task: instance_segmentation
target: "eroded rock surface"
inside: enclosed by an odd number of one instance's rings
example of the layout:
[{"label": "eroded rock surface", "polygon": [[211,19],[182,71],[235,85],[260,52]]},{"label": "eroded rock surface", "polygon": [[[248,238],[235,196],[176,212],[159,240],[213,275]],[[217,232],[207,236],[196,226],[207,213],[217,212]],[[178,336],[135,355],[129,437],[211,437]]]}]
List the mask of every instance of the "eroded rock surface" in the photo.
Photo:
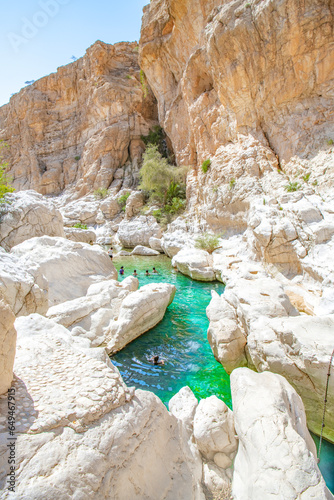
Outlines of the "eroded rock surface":
[{"label": "eroded rock surface", "polygon": [[47,280],[49,293],[48,298],[50,306],[85,295],[90,285],[95,282],[110,279],[117,279],[117,272],[106,252],[97,246],[93,246],[83,243],[75,242],[62,238],[53,238],[46,236],[30,239],[12,249],[12,254],[17,257],[19,262],[34,278],[37,284],[43,283]]},{"label": "eroded rock surface", "polygon": [[115,186],[119,190],[123,184],[131,184],[137,177],[143,146],[141,139],[156,122],[156,105],[147,83],[146,95],[141,87],[137,43],[121,43],[110,45],[98,41],[87,50],[85,56],[28,86],[12,97],[10,103],[0,108],[0,138],[5,140],[10,146],[8,157],[13,184],[18,189],[34,189],[43,194],[55,194],[72,185],[81,196],[93,190]]},{"label": "eroded rock surface", "polygon": [[275,498],[290,500],[317,498],[318,499],[332,499],[333,495],[327,489],[317,465],[316,447],[308,431],[302,401],[295,391],[283,377],[267,372],[258,374],[246,368],[241,368],[233,371],[231,378],[234,422],[239,441],[238,451],[234,464],[233,487],[233,498],[237,500],[253,500]]},{"label": "eroded rock surface", "polygon": [[149,247],[149,241],[151,237],[155,237],[160,238],[162,234],[161,228],[154,217],[150,216],[140,216],[129,220],[125,220],[120,223],[117,234],[119,240],[123,247],[129,248],[133,248],[139,245]]},{"label": "eroded rock surface", "polygon": [[13,369],[16,346],[16,331],[14,327],[15,316],[10,308],[1,297],[0,293],[0,395],[5,393],[10,388],[13,377]]},{"label": "eroded rock surface", "polygon": [[2,204],[1,209],[4,213],[1,215],[0,228],[0,244],[5,250],[9,251],[13,246],[17,245],[30,238],[47,235],[64,237],[63,219],[59,211],[52,202],[36,192],[32,191],[6,194],[6,203]]},{"label": "eroded rock surface", "polygon": [[[84,499],[93,496],[100,499],[114,498],[120,500],[131,498],[204,500],[201,484],[201,463],[181,434],[177,419],[170,415],[160,400],[151,393],[127,388],[123,382],[117,369],[112,366],[103,349],[91,349],[87,340],[73,339],[64,327],[36,314],[17,320],[18,344],[13,385],[16,392],[16,438],[17,468],[15,497],[22,498],[32,497],[36,499],[55,498],[64,499],[77,494]],[[1,498],[10,498],[5,486],[7,456],[6,451],[1,457],[0,480]],[[7,426],[1,421],[1,442],[7,442]],[[0,397],[1,414],[7,410],[7,395]]]}]

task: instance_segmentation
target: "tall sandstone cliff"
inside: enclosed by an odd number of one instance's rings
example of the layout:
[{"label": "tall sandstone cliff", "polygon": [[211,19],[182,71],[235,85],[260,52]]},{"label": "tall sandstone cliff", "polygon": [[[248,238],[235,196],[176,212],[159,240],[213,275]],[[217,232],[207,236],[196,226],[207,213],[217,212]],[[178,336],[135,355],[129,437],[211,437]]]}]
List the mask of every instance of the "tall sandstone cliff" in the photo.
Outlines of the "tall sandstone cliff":
[{"label": "tall sandstone cliff", "polygon": [[[281,167],[287,176],[311,173],[311,179],[323,193],[333,187],[334,165],[331,145],[334,138],[333,88],[334,74],[333,0],[208,0],[152,0],[149,6],[145,7],[140,42],[140,64],[158,101],[159,120],[172,142],[177,162],[193,166],[188,181],[191,204],[208,203],[210,196],[206,188],[237,181],[241,177],[248,176],[248,191],[253,190],[253,194],[261,194],[262,187],[256,181],[267,171],[277,172]],[[200,165],[208,158],[215,160],[207,176],[201,173]],[[273,175],[272,184],[277,183]]]},{"label": "tall sandstone cliff", "polygon": [[138,63],[138,45],[134,43],[121,43],[110,45],[98,41],[88,49],[84,57],[69,65],[59,68],[57,72],[41,79],[14,95],[8,104],[0,108],[0,137],[10,145],[7,155],[14,187],[18,189],[34,189],[43,194],[57,194],[72,185],[79,196],[96,189],[109,187],[114,179],[123,178],[123,185],[130,186],[137,175],[143,144],[139,136],[146,134],[157,121],[156,101],[149,88],[142,88]]}]

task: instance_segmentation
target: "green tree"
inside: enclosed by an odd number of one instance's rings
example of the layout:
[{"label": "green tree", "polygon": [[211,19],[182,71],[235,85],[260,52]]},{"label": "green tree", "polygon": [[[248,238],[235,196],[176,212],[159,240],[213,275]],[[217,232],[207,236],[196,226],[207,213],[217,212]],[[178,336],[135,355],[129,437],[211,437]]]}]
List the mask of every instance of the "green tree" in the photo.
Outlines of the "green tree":
[{"label": "green tree", "polygon": [[150,198],[157,199],[165,205],[168,197],[168,191],[172,184],[184,184],[187,170],[185,167],[177,167],[169,165],[168,161],[159,153],[157,145],[149,144],[146,149],[143,156],[143,164],[140,173],[141,182],[139,187],[150,194]]},{"label": "green tree", "polygon": [[7,176],[6,171],[8,166],[7,162],[3,161],[3,157],[1,153],[4,148],[8,147],[8,145],[2,141],[0,141],[0,202],[1,204],[4,200],[5,194],[11,192],[15,191],[15,190],[11,185],[11,179]]},{"label": "green tree", "polygon": [[211,233],[207,232],[206,232],[201,235],[195,240],[195,247],[201,249],[205,250],[210,254],[215,250],[219,248],[220,248],[220,238],[222,238],[224,234],[224,232],[223,232],[219,235],[215,235]]}]

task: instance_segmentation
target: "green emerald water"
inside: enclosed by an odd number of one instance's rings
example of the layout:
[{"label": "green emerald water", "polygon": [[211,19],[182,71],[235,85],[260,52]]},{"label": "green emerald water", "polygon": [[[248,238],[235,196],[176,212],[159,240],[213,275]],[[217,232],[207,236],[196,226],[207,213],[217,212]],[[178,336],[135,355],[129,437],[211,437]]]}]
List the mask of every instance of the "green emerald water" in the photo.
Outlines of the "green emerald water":
[{"label": "green emerald water", "polygon": [[[224,290],[224,285],[219,282],[208,283],[195,281],[179,273],[172,268],[170,259],[166,256],[148,257],[134,256],[113,259],[114,265],[118,271],[122,264],[126,270],[123,277],[119,276],[120,281],[137,270],[140,286],[155,282],[167,282],[175,285],[177,289],[173,303],[169,306],[163,319],[158,325],[126,346],[123,350],[112,357],[112,361],[118,368],[126,384],[138,388],[152,391],[167,405],[172,396],[178,392],[183,386],[188,385],[198,399],[214,395],[222,399],[231,409],[231,398],[229,377],[220,363],[215,360],[207,339],[207,330],[209,323],[206,314],[206,308],[211,299],[211,290],[216,290],[220,295]],[[158,355],[166,361],[164,366],[155,366],[147,360],[154,355]],[[146,268],[152,274],[152,267],[156,268],[158,275],[145,276]]]},{"label": "green emerald water", "polygon": [[[207,330],[209,323],[206,314],[206,308],[211,299],[211,289],[222,295],[225,286],[217,281],[208,283],[194,281],[173,269],[169,258],[163,255],[155,257],[143,257],[139,256],[114,258],[113,262],[117,270],[123,265],[125,269],[124,277],[119,275],[119,281],[133,274],[133,269],[137,270],[140,286],[155,282],[167,282],[175,285],[177,289],[173,303],[169,306],[163,319],[158,325],[129,344],[121,351],[112,357],[113,364],[117,366],[126,384],[132,386],[153,392],[167,405],[172,396],[187,384],[199,400],[214,394],[221,399],[232,409],[229,377],[222,366],[215,360],[207,339]],[[319,467],[329,489],[334,493],[334,445],[323,440]],[[164,366],[155,366],[147,360],[154,355],[158,355],[166,361]],[[147,268],[151,274],[153,266],[157,269],[159,275],[144,276]],[[319,437],[312,435],[317,447]]]}]

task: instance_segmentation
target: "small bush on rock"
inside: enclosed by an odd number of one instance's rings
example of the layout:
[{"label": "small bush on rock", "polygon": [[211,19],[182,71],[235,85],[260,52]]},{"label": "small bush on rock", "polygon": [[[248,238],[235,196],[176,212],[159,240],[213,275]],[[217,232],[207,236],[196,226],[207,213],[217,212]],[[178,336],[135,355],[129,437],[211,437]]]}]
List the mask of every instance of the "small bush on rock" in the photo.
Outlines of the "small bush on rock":
[{"label": "small bush on rock", "polygon": [[2,141],[0,141],[0,204],[4,202],[4,198],[6,193],[10,193],[16,190],[11,186],[11,180],[6,174],[6,172],[8,165],[6,162],[2,161],[4,159],[3,158],[1,154],[2,149],[8,147],[8,145]]},{"label": "small bush on rock", "polygon": [[88,228],[86,224],[78,223],[76,223],[73,227],[73,228],[84,229],[82,230],[87,230]]},{"label": "small bush on rock", "polygon": [[205,160],[202,164],[201,168],[202,168],[203,173],[205,173],[209,170],[208,169],[211,165],[211,161],[212,160],[209,159]]},{"label": "small bush on rock", "polygon": [[300,184],[299,186],[298,182],[294,182],[290,181],[285,187],[285,190],[288,192],[294,192],[300,189]]},{"label": "small bush on rock", "polygon": [[220,248],[219,241],[219,240],[224,234],[224,232],[219,235],[215,235],[211,233],[205,232],[195,240],[195,247],[201,249],[205,250],[210,254],[215,250],[219,248]]},{"label": "small bush on rock", "polygon": [[126,207],[126,203],[131,193],[129,192],[128,192],[123,195],[119,197],[117,201],[120,206],[122,207],[122,211],[125,211]]},{"label": "small bush on rock", "polygon": [[100,188],[94,191],[94,195],[96,199],[103,199],[107,197],[108,195],[108,190],[105,188]]},{"label": "small bush on rock", "polygon": [[310,177],[311,173],[307,173],[302,177],[304,182],[308,182],[308,181]]},{"label": "small bush on rock", "polygon": [[235,178],[232,178],[229,183],[229,187],[231,191],[234,187],[236,183],[236,182]]}]

